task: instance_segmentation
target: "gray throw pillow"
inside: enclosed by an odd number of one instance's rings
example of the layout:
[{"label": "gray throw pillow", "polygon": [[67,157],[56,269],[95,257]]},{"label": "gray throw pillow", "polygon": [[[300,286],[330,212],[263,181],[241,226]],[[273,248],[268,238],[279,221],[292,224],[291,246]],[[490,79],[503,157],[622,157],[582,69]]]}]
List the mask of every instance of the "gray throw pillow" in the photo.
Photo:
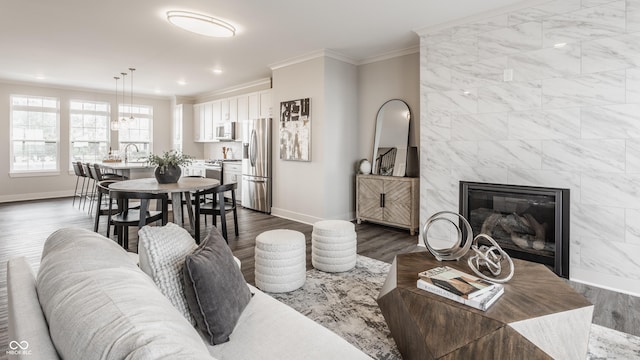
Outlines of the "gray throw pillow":
[{"label": "gray throw pillow", "polygon": [[217,229],[213,228],[201,246],[192,253],[186,257],[184,269],[185,295],[192,314],[196,321],[196,326],[211,345],[227,342],[241,314],[251,299],[251,294],[241,272],[236,264],[232,253],[224,239]]}]

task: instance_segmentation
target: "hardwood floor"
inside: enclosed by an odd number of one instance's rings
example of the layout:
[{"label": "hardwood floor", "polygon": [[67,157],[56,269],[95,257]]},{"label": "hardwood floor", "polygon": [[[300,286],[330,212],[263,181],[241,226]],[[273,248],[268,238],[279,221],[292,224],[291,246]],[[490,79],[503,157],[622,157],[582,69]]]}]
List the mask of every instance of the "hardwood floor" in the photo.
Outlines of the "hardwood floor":
[{"label": "hardwood floor", "polygon": [[[93,230],[93,217],[71,205],[71,198],[57,199],[0,204],[0,360],[6,359],[5,351],[8,345],[7,316],[6,261],[13,256],[25,256],[36,272],[44,242],[53,231],[63,227],[76,227]],[[307,240],[307,268],[311,270],[311,238],[312,226],[244,209],[239,209],[239,236],[235,237],[231,220],[229,232],[230,247],[235,255],[241,260],[243,274],[249,283],[254,284],[254,265],[253,261],[255,237],[263,231],[282,228],[296,230],[304,233]],[[640,298],[590,286],[569,282],[579,292],[583,294],[596,306],[593,319],[594,323],[635,335],[640,336]],[[417,245],[417,236],[410,236],[408,231],[367,223],[356,225],[359,254],[390,263],[396,254],[425,250]],[[137,228],[132,228],[129,233],[131,251],[137,251]],[[99,232],[104,235],[106,231],[106,217],[102,217]],[[205,237],[211,227],[210,217],[208,228],[202,229],[201,236]],[[228,220],[233,218],[228,213]]]},{"label": "hardwood floor", "polygon": [[[6,262],[10,257],[25,256],[36,272],[44,242],[53,231],[63,227],[76,227],[93,230],[93,217],[85,212],[71,206],[72,198],[57,199],[0,204],[0,359],[6,359],[5,350],[8,344],[7,313]],[[243,274],[248,282],[254,284],[254,253],[255,237],[263,231],[284,228],[303,232],[307,240],[307,268],[311,270],[311,238],[312,226],[244,209],[239,209],[238,217],[239,225],[239,236],[235,237],[233,230],[233,222],[230,220],[229,239],[230,247],[235,255],[241,260]],[[359,254],[390,263],[396,254],[424,250],[417,245],[417,236],[410,236],[408,231],[366,223],[356,225]],[[131,228],[129,234],[130,251],[137,251],[137,228]],[[106,231],[106,217],[102,217],[99,232],[104,235]],[[201,234],[203,239],[212,227],[210,217],[208,227],[202,229]],[[228,219],[232,220],[232,215],[228,213]]]}]

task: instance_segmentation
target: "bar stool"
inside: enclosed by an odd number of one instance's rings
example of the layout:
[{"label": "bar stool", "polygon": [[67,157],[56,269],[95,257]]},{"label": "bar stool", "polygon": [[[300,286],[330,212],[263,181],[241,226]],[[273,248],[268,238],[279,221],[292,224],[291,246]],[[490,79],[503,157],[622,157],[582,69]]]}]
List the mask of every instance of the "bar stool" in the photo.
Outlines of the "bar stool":
[{"label": "bar stool", "polygon": [[[84,195],[84,188],[87,176],[84,173],[83,168],[80,162],[73,162],[72,164],[74,172],[77,177],[74,192],[74,197],[72,202],[72,206],[75,206],[76,197],[79,197],[79,209]],[[80,182],[80,178],[82,178],[82,182],[80,191],[78,191],[78,186]]]},{"label": "bar stool", "polygon": [[[87,212],[91,213],[92,204],[95,194],[96,181],[92,174],[92,167],[90,163],[80,163],[84,172],[88,179],[87,186],[85,194],[85,200],[83,204],[83,211],[86,204],[87,199],[89,199],[90,203],[89,211]],[[89,189],[91,189],[91,193],[89,193]]]}]

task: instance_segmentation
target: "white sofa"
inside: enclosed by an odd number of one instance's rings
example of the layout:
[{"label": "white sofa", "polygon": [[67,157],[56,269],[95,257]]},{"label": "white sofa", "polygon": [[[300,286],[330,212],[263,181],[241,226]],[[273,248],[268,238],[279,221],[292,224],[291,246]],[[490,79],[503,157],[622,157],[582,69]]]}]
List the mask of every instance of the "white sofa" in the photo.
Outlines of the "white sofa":
[{"label": "white sofa", "polygon": [[9,310],[9,359],[176,359],[341,359],[370,359],[368,356],[332,332],[250,285],[251,292],[255,294],[243,312],[228,342],[213,346],[206,344],[195,328],[171,304],[158,289],[153,282],[115,242],[88,230],[69,228],[56,231],[47,240],[41,267],[42,272],[37,281],[32,269],[24,257],[11,258],[7,264],[7,279]]}]

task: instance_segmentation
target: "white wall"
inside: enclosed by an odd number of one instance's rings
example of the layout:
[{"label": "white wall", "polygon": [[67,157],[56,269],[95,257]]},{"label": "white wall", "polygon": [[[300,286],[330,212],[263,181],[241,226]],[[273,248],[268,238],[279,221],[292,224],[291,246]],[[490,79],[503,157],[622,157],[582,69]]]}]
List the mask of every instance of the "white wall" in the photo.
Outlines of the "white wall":
[{"label": "white wall", "polygon": [[[272,122],[272,156],[273,160],[272,175],[272,214],[309,223],[317,221],[323,218],[324,193],[323,158],[323,145],[325,117],[324,80],[324,58],[316,58],[315,59],[274,70],[272,75],[273,83],[273,102],[279,106],[273,108],[277,110]],[[279,107],[280,102],[298,99],[310,98],[311,136],[311,162],[284,161],[279,158]]]},{"label": "white wall", "polygon": [[279,159],[279,115],[274,117],[273,130],[273,201],[272,214],[309,223],[324,219],[353,219],[353,165],[357,159],[357,138],[355,134],[357,125],[356,84],[356,67],[328,57],[319,57],[273,70],[273,95],[274,109],[279,109],[279,102],[305,98],[310,98],[311,136],[311,162],[284,161]]},{"label": "white wall", "polygon": [[418,146],[420,142],[420,116],[420,93],[419,88],[420,80],[419,52],[358,66],[358,96],[357,100],[358,108],[358,149],[359,159],[365,158],[372,161],[377,111],[387,101],[393,99],[401,99],[407,103],[412,113],[409,141],[410,146]]},{"label": "white wall", "polygon": [[[561,0],[504,14],[497,14],[472,22],[421,34],[421,220],[440,210],[458,211],[458,184],[459,180],[569,188],[571,192],[570,278],[574,280],[640,296],[640,128],[640,25],[640,0],[595,1]],[[504,69],[513,69],[513,82],[503,82]],[[567,43],[562,47],[553,47],[560,43]]]},{"label": "white wall", "polygon": [[355,217],[355,176],[354,165],[359,159],[357,152],[358,146],[358,126],[357,87],[357,71],[356,66],[327,57],[325,61],[325,107],[323,149],[322,159],[324,167],[323,180],[325,199],[323,218],[350,220]]},{"label": "white wall", "polygon": [[[76,178],[69,164],[69,102],[73,99],[111,102],[111,109],[117,108],[115,103],[114,94],[106,92],[97,92],[78,89],[46,87],[34,84],[0,83],[0,130],[0,143],[2,147],[0,154],[0,202],[36,199],[65,196],[72,196]],[[11,94],[57,97],[60,101],[60,175],[48,176],[22,177],[15,178],[9,177],[10,165],[10,98]],[[154,112],[154,126],[153,151],[157,152],[171,148],[172,111],[170,99],[143,97],[134,94],[134,103],[153,106]],[[116,137],[112,133],[111,144],[114,149],[118,147]]]}]

